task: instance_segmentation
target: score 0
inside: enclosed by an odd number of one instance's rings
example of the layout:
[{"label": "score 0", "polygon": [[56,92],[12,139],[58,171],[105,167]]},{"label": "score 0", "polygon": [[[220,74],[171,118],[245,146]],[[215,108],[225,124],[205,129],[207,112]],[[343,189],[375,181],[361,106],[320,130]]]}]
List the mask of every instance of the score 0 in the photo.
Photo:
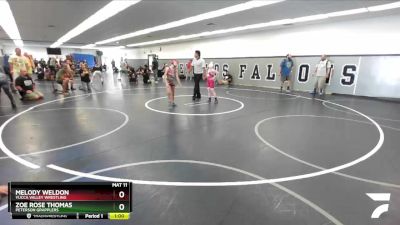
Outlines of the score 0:
[{"label": "score 0", "polygon": [[114,191],[114,200],[129,200],[130,190],[130,188],[129,183],[124,183],[124,182],[122,183],[112,183],[112,187],[115,188]]}]

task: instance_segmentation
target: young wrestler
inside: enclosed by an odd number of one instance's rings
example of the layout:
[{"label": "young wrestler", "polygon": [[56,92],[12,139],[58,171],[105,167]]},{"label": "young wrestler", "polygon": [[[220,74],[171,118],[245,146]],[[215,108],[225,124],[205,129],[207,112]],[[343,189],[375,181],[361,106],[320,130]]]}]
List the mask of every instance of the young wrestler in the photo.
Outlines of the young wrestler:
[{"label": "young wrestler", "polygon": [[215,80],[218,73],[219,72],[214,69],[214,65],[211,61],[208,65],[207,75],[206,76],[204,80],[207,80],[208,98],[208,102],[211,103],[211,98],[214,97],[215,99],[215,104],[219,103],[218,102],[217,96],[215,90]]},{"label": "young wrestler", "polygon": [[181,83],[179,77],[177,67],[178,69],[178,61],[176,60],[172,60],[170,64],[170,66],[166,67],[165,70],[163,78],[166,85],[166,87],[168,98],[169,106],[171,107],[175,107],[177,106],[174,101],[175,93],[175,86],[174,79],[175,77],[180,87],[181,85]]}]

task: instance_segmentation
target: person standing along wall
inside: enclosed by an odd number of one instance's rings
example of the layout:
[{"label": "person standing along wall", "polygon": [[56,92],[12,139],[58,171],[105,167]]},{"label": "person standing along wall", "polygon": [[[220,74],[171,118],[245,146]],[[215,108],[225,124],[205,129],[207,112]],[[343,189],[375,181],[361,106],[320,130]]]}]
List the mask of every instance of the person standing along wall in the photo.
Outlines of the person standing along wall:
[{"label": "person standing along wall", "polygon": [[316,78],[315,77],[315,82],[313,91],[310,93],[315,96],[317,93],[317,91],[319,95],[323,95],[325,92],[325,86],[326,80],[329,76],[331,72],[331,63],[328,58],[327,55],[322,55],[321,58],[320,62],[317,64],[315,70],[313,74]]},{"label": "person standing along wall", "polygon": [[202,77],[205,77],[206,73],[206,68],[205,61],[202,57],[201,59],[201,54],[199,50],[196,50],[195,53],[194,58],[192,61],[192,65],[194,77],[195,84],[194,89],[193,97],[192,98],[194,102],[197,99],[201,99],[200,87],[199,84]]},{"label": "person standing along wall", "polygon": [[[285,89],[286,92],[290,92],[291,88],[291,77],[292,69],[294,64],[292,58],[292,57],[289,53],[288,55],[287,53],[286,58],[283,59],[280,65],[280,73],[279,73],[281,77],[281,85],[280,89],[282,93],[283,89]],[[286,88],[285,86],[286,83]]]},{"label": "person standing along wall", "polygon": [[191,69],[192,71],[192,59],[190,59],[186,64],[186,80],[192,80]]}]

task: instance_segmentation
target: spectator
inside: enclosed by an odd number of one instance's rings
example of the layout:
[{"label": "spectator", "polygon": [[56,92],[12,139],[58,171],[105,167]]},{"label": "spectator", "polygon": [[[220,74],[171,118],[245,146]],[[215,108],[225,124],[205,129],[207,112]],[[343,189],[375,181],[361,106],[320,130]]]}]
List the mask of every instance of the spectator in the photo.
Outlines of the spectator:
[{"label": "spectator", "polygon": [[149,81],[150,75],[150,71],[148,65],[145,65],[143,70],[142,77],[143,75],[143,80],[144,84],[148,84],[150,83]]},{"label": "spectator", "polygon": [[71,69],[68,63],[66,63],[62,66],[64,67],[58,71],[56,75],[56,82],[62,85],[63,89],[63,93],[64,95],[68,95],[69,93],[69,84],[71,84],[71,90],[75,90],[73,87],[73,74]]},{"label": "spectator", "polygon": [[152,70],[154,77],[154,81],[157,81],[158,79],[158,65],[159,67],[158,58],[156,57],[154,57],[152,63]]},{"label": "spectator", "polygon": [[34,100],[38,100],[43,98],[43,94],[35,89],[35,84],[33,81],[32,77],[30,77],[25,69],[21,69],[23,70],[20,70],[20,75],[15,81],[15,83],[16,87],[20,94],[22,98],[22,100],[26,100],[30,101]]},{"label": "spectator", "polygon": [[12,108],[16,108],[15,102],[13,97],[11,93],[10,94],[9,85],[10,87],[8,76],[0,69],[0,93],[2,88],[6,94],[11,102]]},{"label": "spectator", "polygon": [[34,63],[31,55],[30,55],[26,52],[25,51],[24,56],[26,59],[28,63],[26,64],[28,64],[27,71],[28,75],[32,76],[31,75],[33,74],[34,68]]},{"label": "spectator", "polygon": [[39,67],[39,62],[35,57],[33,61],[35,70],[34,72],[36,72],[38,67]]},{"label": "spectator", "polygon": [[190,81],[192,78],[192,72],[191,74],[192,66],[192,59],[190,59],[186,64],[186,74],[187,72],[186,76],[186,80],[189,78]]},{"label": "spectator", "polygon": [[317,92],[322,96],[325,91],[325,89],[326,79],[329,78],[331,71],[331,63],[327,56],[328,55],[322,55],[321,58],[320,62],[316,65],[315,72],[314,70],[313,76],[315,76],[315,82],[313,91],[310,93],[313,95],[317,94]]},{"label": "spectator", "polygon": [[223,75],[223,79],[222,80],[218,80],[218,84],[221,85],[230,85],[232,83],[233,79],[232,75],[228,72],[225,73],[227,74]]},{"label": "spectator", "polygon": [[121,59],[120,64],[120,69],[121,73],[123,73],[127,72],[127,65],[126,61],[125,61]]},{"label": "spectator", "polygon": [[9,56],[9,54],[8,56],[7,54],[3,56],[3,67],[4,71],[3,72],[9,76],[12,81],[12,77],[10,71]]},{"label": "spectator", "polygon": [[15,80],[16,80],[18,76],[20,76],[22,70],[26,71],[28,67],[28,63],[27,58],[21,55],[21,50],[20,48],[16,48],[15,51],[15,55],[11,56],[9,59],[10,71],[11,77],[11,81],[13,81],[13,85],[11,85],[13,92],[16,92],[15,85]]},{"label": "spectator", "polygon": [[54,80],[54,76],[56,73],[57,64],[57,60],[53,57],[50,57],[48,63],[49,68],[51,73],[50,78],[52,80]]},{"label": "spectator", "polygon": [[93,82],[97,76],[100,77],[101,84],[104,85],[104,80],[102,72],[102,67],[101,65],[98,67],[93,67],[92,70],[92,76],[91,83],[93,83]]},{"label": "spectator", "polygon": [[39,63],[40,66],[43,70],[47,67],[46,62],[42,57],[41,60],[40,59]]},{"label": "spectator", "polygon": [[51,72],[49,68],[45,68],[44,73],[45,80],[51,80]]},{"label": "spectator", "polygon": [[135,69],[133,67],[129,67],[128,70],[128,74],[129,82],[132,82],[137,83],[137,74],[135,73]]},{"label": "spectator", "polygon": [[286,83],[287,88],[286,86],[285,90],[286,92],[290,92],[291,88],[291,77],[290,77],[294,63],[293,62],[292,57],[289,53],[288,55],[287,53],[286,58],[283,59],[280,65],[280,73],[279,73],[281,77],[281,86],[280,88],[281,92],[284,88]]},{"label": "spectator", "polygon": [[[82,69],[81,79],[82,85],[81,90],[82,90],[86,91],[91,92],[90,83],[90,71],[86,63],[84,63],[83,62],[81,70]],[[85,89],[85,85],[86,83],[86,87]]]}]

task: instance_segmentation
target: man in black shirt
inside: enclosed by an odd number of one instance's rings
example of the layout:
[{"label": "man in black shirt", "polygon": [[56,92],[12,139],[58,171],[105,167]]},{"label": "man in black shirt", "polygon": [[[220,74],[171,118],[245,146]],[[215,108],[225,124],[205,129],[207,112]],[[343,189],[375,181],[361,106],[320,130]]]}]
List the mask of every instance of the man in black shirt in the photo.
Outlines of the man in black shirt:
[{"label": "man in black shirt", "polygon": [[154,81],[157,81],[158,79],[158,66],[159,66],[157,57],[154,57],[153,61],[152,62],[152,69],[154,76]]},{"label": "man in black shirt", "polygon": [[20,72],[20,76],[17,78],[15,82],[16,88],[19,92],[22,98],[22,100],[26,100],[30,101],[42,99],[43,98],[43,94],[35,89],[35,85],[32,78],[28,75],[26,70],[21,70]]}]

